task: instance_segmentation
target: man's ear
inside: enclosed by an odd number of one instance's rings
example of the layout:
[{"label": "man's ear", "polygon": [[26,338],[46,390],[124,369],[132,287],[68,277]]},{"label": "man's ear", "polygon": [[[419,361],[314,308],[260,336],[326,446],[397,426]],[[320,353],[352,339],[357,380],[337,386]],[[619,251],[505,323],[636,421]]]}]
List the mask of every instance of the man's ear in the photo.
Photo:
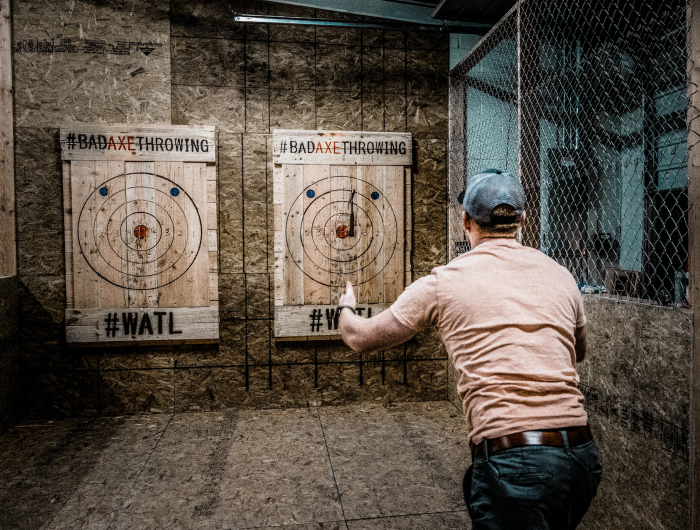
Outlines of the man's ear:
[{"label": "man's ear", "polygon": [[470,227],[470,219],[469,219],[466,211],[463,211],[462,217],[463,223],[463,227],[465,231],[468,231]]}]

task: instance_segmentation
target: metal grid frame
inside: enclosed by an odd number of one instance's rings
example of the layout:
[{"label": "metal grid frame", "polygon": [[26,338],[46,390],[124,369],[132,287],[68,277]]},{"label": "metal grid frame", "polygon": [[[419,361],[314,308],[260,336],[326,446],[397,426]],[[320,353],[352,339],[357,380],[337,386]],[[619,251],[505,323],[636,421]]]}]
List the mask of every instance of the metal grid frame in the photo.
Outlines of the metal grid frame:
[{"label": "metal grid frame", "polygon": [[526,192],[528,219],[521,235],[522,244],[538,248],[572,271],[582,291],[649,304],[688,307],[688,120],[690,104],[687,62],[690,43],[687,0],[573,0],[569,2],[521,0],[451,73],[450,188],[450,257],[468,250],[461,229],[461,210],[455,199],[469,177],[486,168],[497,167],[518,174]]}]

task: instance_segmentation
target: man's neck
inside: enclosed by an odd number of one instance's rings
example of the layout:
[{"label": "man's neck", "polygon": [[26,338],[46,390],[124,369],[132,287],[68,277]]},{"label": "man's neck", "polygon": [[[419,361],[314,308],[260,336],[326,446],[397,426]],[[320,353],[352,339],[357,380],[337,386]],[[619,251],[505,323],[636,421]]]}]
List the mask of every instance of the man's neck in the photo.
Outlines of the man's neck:
[{"label": "man's neck", "polygon": [[493,236],[483,235],[477,232],[477,233],[471,233],[469,238],[471,250],[485,242],[490,241],[500,240],[505,241],[516,241],[516,237],[511,237]]}]

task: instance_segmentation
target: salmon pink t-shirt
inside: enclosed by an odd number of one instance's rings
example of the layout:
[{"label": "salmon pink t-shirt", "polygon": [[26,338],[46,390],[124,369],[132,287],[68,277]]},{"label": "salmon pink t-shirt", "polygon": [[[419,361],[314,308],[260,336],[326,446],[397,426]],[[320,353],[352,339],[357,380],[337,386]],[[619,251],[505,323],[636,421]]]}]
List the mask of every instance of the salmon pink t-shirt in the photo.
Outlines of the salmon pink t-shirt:
[{"label": "salmon pink t-shirt", "polygon": [[463,403],[470,440],[475,443],[520,431],[580,426],[587,424],[587,415],[583,407],[583,397],[578,388],[579,378],[575,369],[574,330],[586,323],[581,296],[576,281],[566,269],[538,250],[523,246],[514,239],[497,238],[488,240],[444,266],[435,268],[429,276],[417,280],[404,291],[390,309],[399,322],[417,332],[430,325],[436,325],[458,374],[458,391]]}]

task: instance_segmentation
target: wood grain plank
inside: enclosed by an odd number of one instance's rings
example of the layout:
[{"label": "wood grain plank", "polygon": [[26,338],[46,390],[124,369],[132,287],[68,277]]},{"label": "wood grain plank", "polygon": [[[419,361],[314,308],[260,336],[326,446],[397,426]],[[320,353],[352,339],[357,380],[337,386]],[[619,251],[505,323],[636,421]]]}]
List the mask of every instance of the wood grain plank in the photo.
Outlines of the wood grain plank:
[{"label": "wood grain plank", "polygon": [[303,278],[303,252],[301,240],[301,220],[303,212],[303,201],[297,200],[303,189],[303,165],[283,165],[284,204],[283,215],[285,230],[284,271],[284,305],[304,305]]},{"label": "wood grain plank", "polygon": [[[124,238],[126,242],[128,260],[127,269],[129,276],[127,281],[128,287],[128,307],[158,307],[158,274],[157,251],[154,245],[157,233],[156,226],[156,194],[154,173],[155,169],[154,162],[125,162],[126,184],[127,216],[124,222]],[[135,233],[141,227],[146,227],[146,237],[140,238]]]},{"label": "wood grain plank", "polygon": [[403,166],[412,164],[412,135],[408,133],[325,131],[293,130],[274,130],[273,135],[273,161],[277,164],[372,165],[398,165]]},{"label": "wood grain plank", "polygon": [[[60,131],[61,155],[63,160],[108,160],[133,162],[172,161],[215,162],[216,156],[215,129],[208,126],[149,126],[125,124],[121,125],[108,125],[73,123],[61,126]],[[100,143],[100,134],[103,138]]]},{"label": "wood grain plank", "polygon": [[[179,324],[178,318],[183,319],[191,323],[214,323],[219,322],[219,315],[217,310],[206,307],[161,307],[159,308],[131,308],[131,312],[140,315],[147,313],[150,315],[154,315],[156,311],[174,312],[175,322]],[[72,326],[80,326],[103,327],[103,321],[106,313],[110,312],[115,313],[128,312],[129,308],[118,307],[116,308],[103,308],[73,309],[65,311],[66,323]],[[168,316],[164,316],[163,328],[167,327],[167,323]],[[151,318],[157,326],[157,314],[155,318]],[[154,324],[154,332],[156,332],[156,327]]]},{"label": "wood grain plank", "polygon": [[304,190],[313,190],[313,197],[309,197],[306,191],[303,196],[304,212],[303,240],[304,244],[304,304],[330,304],[330,268],[329,256],[331,250],[324,233],[325,218],[323,212],[328,210],[331,201],[330,184],[330,165],[305,165],[303,176]]},{"label": "wood grain plank", "polygon": [[[209,246],[208,239],[207,218],[202,211],[196,211],[189,203],[187,216],[189,229],[188,240],[188,252],[197,255],[185,276],[191,286],[190,295],[187,302],[181,305],[186,306],[209,306],[208,250]],[[206,204],[208,195],[211,191],[211,184],[214,184],[213,195],[216,196],[215,182],[206,180],[203,165],[199,163],[185,163],[184,168],[185,187],[192,198],[195,204],[202,205]],[[199,228],[193,221],[196,215],[199,219]],[[197,246],[197,238],[199,238],[199,243]]]},{"label": "wood grain plank", "polygon": [[125,284],[125,277],[126,263],[122,261],[112,249],[121,242],[119,231],[126,210],[122,208],[115,210],[115,202],[108,200],[116,193],[124,192],[126,179],[121,177],[124,173],[124,162],[118,161],[95,161],[98,185],[107,185],[109,194],[106,198],[96,194],[96,198],[99,204],[99,209],[96,219],[95,228],[98,232],[97,237],[101,260],[112,265],[100,269],[102,276],[98,279],[99,299],[99,307],[113,307],[122,306],[127,303],[128,291],[121,286]]},{"label": "wood grain plank", "polygon": [[[385,242],[397,241],[393,249],[390,244],[386,244],[383,249],[385,266],[384,271],[384,303],[394,302],[404,289],[404,280],[405,274],[403,261],[404,255],[404,194],[405,189],[404,176],[404,168],[400,166],[385,166],[384,171],[384,191],[387,201],[384,212],[385,224]],[[391,221],[395,218],[395,223]]]},{"label": "wood grain plank", "polygon": [[[405,167],[404,170],[405,188],[404,195],[404,202],[405,206],[404,211],[404,220],[406,237],[404,239],[404,246],[406,250],[412,250],[412,225],[413,207],[412,198],[411,167]],[[409,261],[406,263],[410,263],[410,259]]]},{"label": "wood grain plank", "polygon": [[70,173],[71,162],[62,162],[62,169],[64,225],[65,249],[66,291],[66,303],[69,308],[74,307],[74,292],[73,269],[73,230],[72,203]]},{"label": "wood grain plank", "polygon": [[216,181],[206,180],[207,173],[203,167],[199,166],[202,176],[201,178],[205,180],[206,198],[206,203],[217,203],[217,192]]},{"label": "wood grain plank", "polygon": [[96,186],[95,162],[87,161],[76,161],[71,163],[71,188],[73,213],[72,220],[74,234],[78,234],[73,241],[73,261],[74,307],[79,308],[90,308],[99,307],[99,294],[98,277],[88,263],[85,254],[95,254],[97,250],[93,236],[93,225],[97,204],[96,196],[92,193]]},{"label": "wood grain plank", "polygon": [[[189,342],[205,339],[216,341],[219,336],[219,326],[218,307],[139,308],[111,308],[78,310],[74,309],[65,311],[67,342],[74,345],[101,344],[131,344],[144,341],[151,344],[160,343]],[[106,331],[106,323],[108,319],[112,320],[114,331],[108,335]],[[129,318],[133,324],[128,326],[124,325]]]},{"label": "wood grain plank", "polygon": [[349,228],[350,218],[350,201],[352,194],[352,189],[356,189],[357,168],[353,166],[331,166],[330,170],[331,176],[331,214],[325,225],[325,237],[330,243],[330,271],[331,301],[335,303],[344,291],[346,282],[351,281],[356,286],[359,276],[357,272],[353,277],[349,272],[357,269],[356,264],[351,262],[352,256],[356,257],[357,253],[352,251],[356,243],[357,237],[344,237],[340,235],[339,228],[344,227]]},{"label": "wood grain plank", "polygon": [[216,231],[218,224],[218,210],[216,202],[210,202],[206,204],[207,225],[210,231]]},{"label": "wood grain plank", "polygon": [[[185,242],[185,217],[178,206],[179,202],[171,198],[171,185],[168,181],[158,179],[157,186],[156,203],[163,217],[163,233],[157,248],[159,259],[159,286],[158,290],[159,306],[172,307],[182,306],[182,291],[186,288],[184,284],[180,285],[175,281],[181,274],[184,263],[186,247]],[[184,162],[164,162],[155,162],[155,173],[160,175],[180,186],[183,182]],[[184,256],[178,260],[172,255],[176,252],[180,253]]]},{"label": "wood grain plank", "polygon": [[106,190],[106,195],[93,193],[98,204],[94,225],[98,253],[96,263],[101,276],[98,281],[100,293],[99,307],[105,307],[124,306],[128,304],[128,292],[124,287],[127,283],[128,262],[126,254],[124,218],[126,220],[126,178],[124,174],[124,162],[117,162],[95,161],[96,168],[99,168],[98,187]]},{"label": "wood grain plank", "polygon": [[[336,304],[320,305],[290,306],[276,307],[275,318],[275,338],[279,340],[286,338],[297,340],[324,340],[340,339],[339,331],[334,327],[331,315],[336,308]],[[390,306],[390,304],[358,304],[357,308],[362,310],[362,317],[375,316]],[[312,331],[309,316],[316,309],[322,316],[321,325]]]},{"label": "wood grain plank", "polygon": [[275,305],[282,305],[284,302],[284,267],[285,251],[284,234],[284,198],[283,175],[282,166],[275,164],[273,168],[273,248],[274,254],[273,273],[274,295]]},{"label": "wood grain plank", "polygon": [[0,276],[13,276],[17,274],[16,249],[16,229],[14,161],[14,135],[12,65],[12,40],[10,4],[10,0],[0,0],[0,110],[0,172]]},{"label": "wood grain plank", "polygon": [[[359,166],[358,171],[358,178],[362,181],[358,184],[361,190],[361,201],[360,205],[366,213],[366,224],[363,228],[362,236],[365,242],[363,247],[368,249],[360,256],[360,284],[357,289],[358,301],[365,303],[379,303],[384,301],[384,283],[383,264],[384,254],[382,248],[382,242],[384,230],[382,215],[384,210],[381,206],[383,199],[372,199],[372,192],[383,192],[383,166]],[[380,209],[376,208],[379,203]]]},{"label": "wood grain plank", "polygon": [[207,230],[208,251],[211,252],[216,252],[217,250],[217,231],[215,230]]},{"label": "wood grain plank", "polygon": [[[218,301],[218,273],[214,273],[210,272],[209,275],[209,301]],[[211,305],[210,303],[206,305]]]},{"label": "wood grain plank", "polygon": [[404,195],[404,202],[405,206],[404,213],[405,217],[404,222],[405,227],[404,234],[404,289],[412,283],[412,270],[413,232],[413,210],[412,187],[412,170],[411,166],[405,166],[404,171],[405,188]]}]

